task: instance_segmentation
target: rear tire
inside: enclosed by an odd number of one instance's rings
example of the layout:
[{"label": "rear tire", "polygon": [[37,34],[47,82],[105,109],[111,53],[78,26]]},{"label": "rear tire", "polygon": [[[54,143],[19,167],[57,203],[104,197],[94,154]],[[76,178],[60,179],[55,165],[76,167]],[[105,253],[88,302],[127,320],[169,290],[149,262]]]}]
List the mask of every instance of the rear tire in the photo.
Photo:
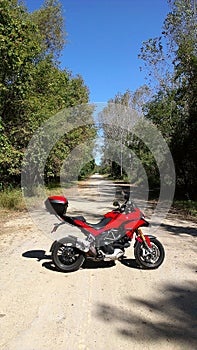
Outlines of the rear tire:
[{"label": "rear tire", "polygon": [[54,264],[59,271],[68,272],[72,272],[78,270],[83,263],[85,259],[84,254],[79,250],[75,247],[70,244],[69,242],[64,244],[59,242],[57,242],[57,243],[53,249],[52,254],[52,260]]},{"label": "rear tire", "polygon": [[156,239],[152,239],[154,238],[150,239],[152,247],[152,253],[150,253],[144,243],[142,242],[137,241],[136,245],[135,246],[134,253],[137,264],[142,267],[148,269],[155,269],[159,267],[163,262],[165,256],[165,252],[163,247],[161,243]]}]

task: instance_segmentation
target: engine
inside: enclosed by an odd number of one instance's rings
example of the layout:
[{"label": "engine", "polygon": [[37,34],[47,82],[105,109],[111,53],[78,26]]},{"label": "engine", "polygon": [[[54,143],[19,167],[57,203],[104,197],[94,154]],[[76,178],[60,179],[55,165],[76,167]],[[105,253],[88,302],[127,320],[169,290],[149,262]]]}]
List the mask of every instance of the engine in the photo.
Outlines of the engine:
[{"label": "engine", "polygon": [[113,230],[109,230],[106,234],[106,231],[105,234],[99,241],[99,250],[100,250],[106,254],[113,254],[115,249],[121,249],[124,253],[124,249],[130,246],[129,240],[130,241],[131,239],[127,236],[123,235],[119,230],[111,229]]}]

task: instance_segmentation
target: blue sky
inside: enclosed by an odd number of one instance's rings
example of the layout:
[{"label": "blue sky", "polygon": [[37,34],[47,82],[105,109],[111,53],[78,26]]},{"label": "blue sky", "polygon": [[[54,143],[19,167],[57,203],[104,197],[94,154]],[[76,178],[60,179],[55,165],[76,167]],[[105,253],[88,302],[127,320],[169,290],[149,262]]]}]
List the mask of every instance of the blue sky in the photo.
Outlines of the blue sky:
[{"label": "blue sky", "polygon": [[[142,42],[152,37],[159,36],[162,30],[162,25],[166,15],[170,11],[166,0],[62,0],[66,26],[67,35],[67,43],[61,57],[61,67],[66,68],[72,71],[74,75],[80,74],[83,78],[90,91],[90,102],[105,102],[114,97],[119,92],[123,93],[128,89],[133,91],[145,83],[144,74],[139,68],[142,63],[138,58]],[[39,8],[43,1],[39,0],[25,0],[28,10],[32,11]]]}]

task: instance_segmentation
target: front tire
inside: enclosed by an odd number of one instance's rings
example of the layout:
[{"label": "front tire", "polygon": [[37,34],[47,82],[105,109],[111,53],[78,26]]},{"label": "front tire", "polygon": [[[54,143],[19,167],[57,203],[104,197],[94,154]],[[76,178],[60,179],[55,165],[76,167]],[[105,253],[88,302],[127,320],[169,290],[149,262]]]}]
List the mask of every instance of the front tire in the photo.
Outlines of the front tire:
[{"label": "front tire", "polygon": [[59,271],[68,272],[72,272],[78,270],[83,263],[85,259],[84,254],[79,250],[75,247],[68,243],[64,244],[59,242],[56,243],[52,251],[52,260],[54,264]]},{"label": "front tire", "polygon": [[142,267],[148,269],[155,269],[159,267],[163,262],[165,256],[165,252],[163,246],[157,239],[153,238],[150,241],[152,246],[151,248],[152,252],[149,252],[147,248],[144,243],[145,242],[139,242],[138,240],[135,246],[134,253],[137,264]]}]

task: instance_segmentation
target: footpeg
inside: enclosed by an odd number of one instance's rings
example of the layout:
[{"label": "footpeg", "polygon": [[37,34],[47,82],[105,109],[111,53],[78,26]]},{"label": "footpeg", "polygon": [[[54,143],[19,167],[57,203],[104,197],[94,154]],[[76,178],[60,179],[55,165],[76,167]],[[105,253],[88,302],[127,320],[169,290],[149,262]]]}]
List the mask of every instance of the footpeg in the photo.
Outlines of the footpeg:
[{"label": "footpeg", "polygon": [[125,253],[120,249],[116,249],[118,248],[114,249],[114,250],[113,254],[105,254],[105,256],[104,261],[117,260]]}]

